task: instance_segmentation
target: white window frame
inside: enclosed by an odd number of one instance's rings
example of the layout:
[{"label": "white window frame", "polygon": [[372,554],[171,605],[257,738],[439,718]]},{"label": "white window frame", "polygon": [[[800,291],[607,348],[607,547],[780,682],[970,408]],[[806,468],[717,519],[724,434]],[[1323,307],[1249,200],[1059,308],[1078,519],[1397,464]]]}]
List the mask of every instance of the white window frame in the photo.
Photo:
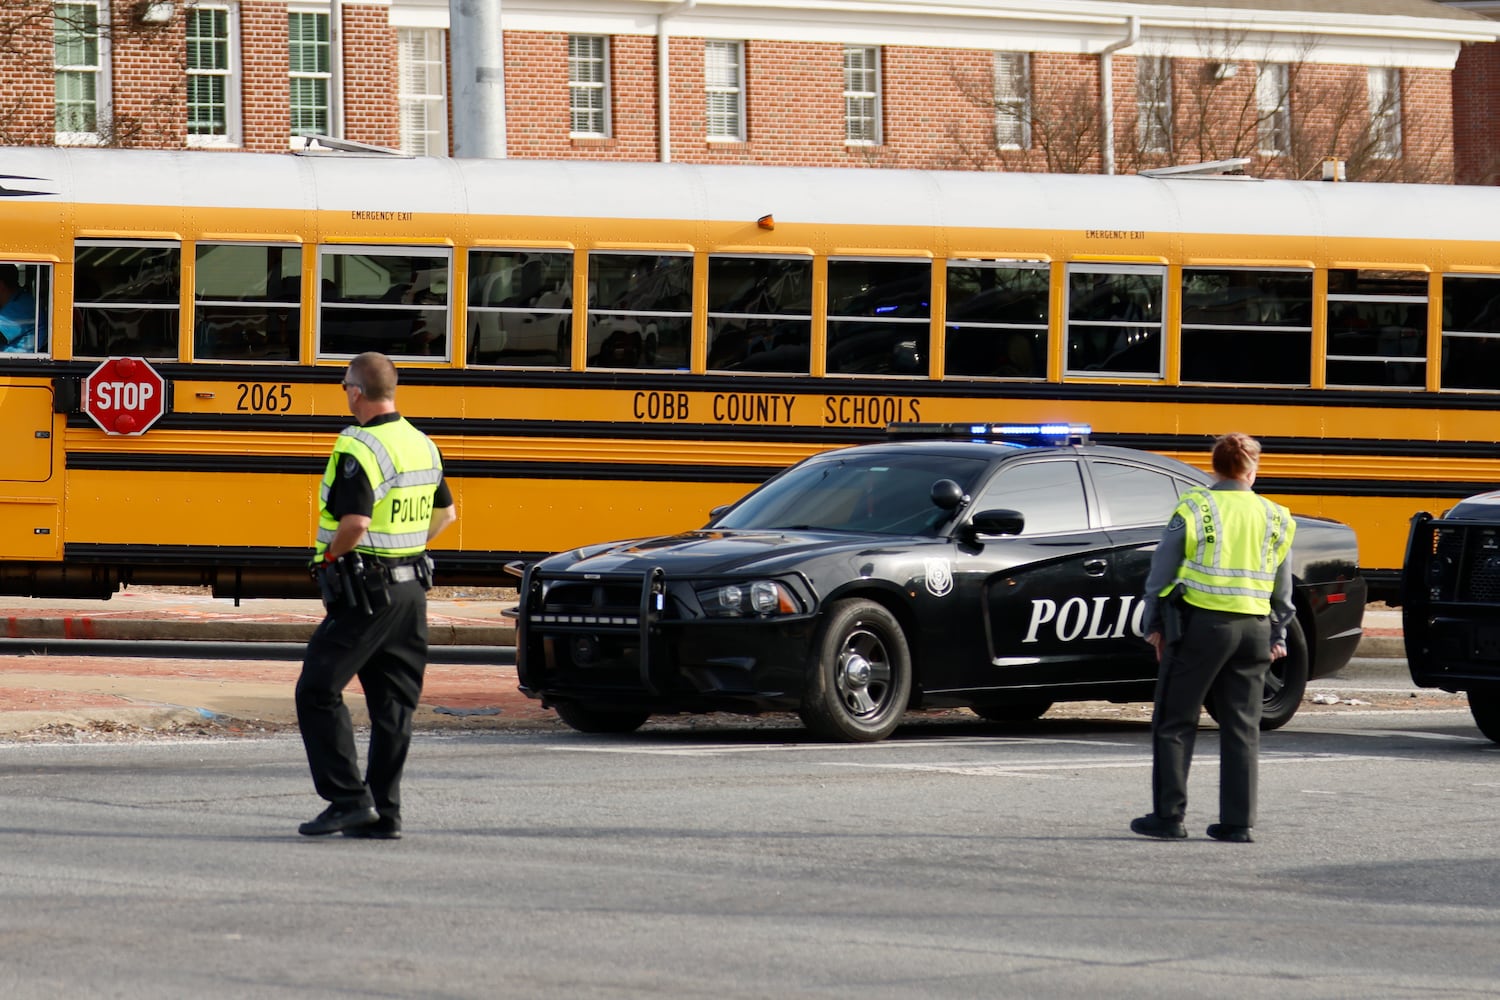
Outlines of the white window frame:
[{"label": "white window frame", "polygon": [[[568,38],[568,82],[569,92],[570,138],[593,139],[610,138],[612,128],[610,80],[611,74],[609,36],[570,34]],[[581,68],[598,66],[598,79],[593,79],[580,72]],[[575,48],[587,43],[589,51],[575,53]],[[579,129],[580,117],[586,118],[589,128]]]},{"label": "white window frame", "polygon": [[1369,67],[1367,74],[1368,98],[1373,156],[1380,159],[1398,159],[1403,153],[1402,117],[1403,110],[1401,69],[1394,67]]},{"label": "white window frame", "polygon": [[708,141],[745,141],[744,43],[740,41],[710,39],[705,41],[704,71],[705,85],[705,131]]},{"label": "white window frame", "polygon": [[1136,93],[1138,114],[1138,136],[1141,152],[1166,153],[1171,152],[1172,132],[1172,59],[1166,56],[1142,56],[1137,59]]},{"label": "white window frame", "polygon": [[448,133],[447,58],[446,31],[438,28],[398,28],[398,88],[400,147],[406,153],[427,156],[447,156],[449,152]]},{"label": "white window frame", "polygon": [[240,147],[242,140],[240,25],[238,4],[222,3],[197,3],[187,9],[186,19],[191,20],[195,13],[209,11],[222,11],[225,15],[225,48],[226,66],[207,69],[187,67],[186,73],[189,79],[196,77],[219,77],[223,79],[224,95],[224,132],[220,134],[187,134],[187,145],[194,147]]},{"label": "white window frame", "polygon": [[[291,62],[292,39],[288,36],[289,76],[288,115],[294,118],[291,90],[299,80],[322,80],[326,88],[325,110],[326,114],[326,134],[337,134],[337,109],[338,100],[335,73],[336,62],[335,53],[338,44],[337,27],[328,9],[314,9],[290,7],[287,10],[288,24],[293,16],[306,16],[321,17],[327,25],[327,69],[323,71],[305,71],[297,69]],[[291,148],[300,148],[305,144],[304,133],[292,131],[289,137]]]},{"label": "white window frame", "polygon": [[882,50],[877,46],[844,45],[843,64],[846,146],[874,146],[883,144],[880,58]]},{"label": "white window frame", "polygon": [[1030,54],[1025,52],[994,52],[994,99],[996,146],[1003,149],[1030,149],[1032,144],[1031,119],[1032,86]]},{"label": "white window frame", "polygon": [[1286,63],[1259,63],[1257,69],[1255,91],[1258,125],[1258,149],[1263,156],[1278,156],[1290,153],[1290,71]]},{"label": "white window frame", "polygon": [[54,46],[54,100],[56,100],[56,83],[63,74],[93,74],[95,125],[94,131],[57,131],[54,118],[55,141],[60,145],[102,145],[110,128],[111,112],[110,106],[111,90],[111,48],[108,32],[100,29],[109,22],[110,11],[105,0],[56,0],[53,5],[55,37],[57,12],[60,7],[94,8],[96,19],[95,36],[97,64],[61,64],[56,61],[56,50]]}]

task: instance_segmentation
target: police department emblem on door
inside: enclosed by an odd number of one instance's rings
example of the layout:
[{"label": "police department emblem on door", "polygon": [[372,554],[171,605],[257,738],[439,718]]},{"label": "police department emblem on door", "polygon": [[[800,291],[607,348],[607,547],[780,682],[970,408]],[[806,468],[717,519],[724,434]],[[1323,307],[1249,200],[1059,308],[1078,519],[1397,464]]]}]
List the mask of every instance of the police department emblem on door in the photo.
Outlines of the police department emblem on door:
[{"label": "police department emblem on door", "polygon": [[944,559],[929,559],[924,561],[926,589],[935,597],[943,597],[952,591],[953,582],[949,562]]}]

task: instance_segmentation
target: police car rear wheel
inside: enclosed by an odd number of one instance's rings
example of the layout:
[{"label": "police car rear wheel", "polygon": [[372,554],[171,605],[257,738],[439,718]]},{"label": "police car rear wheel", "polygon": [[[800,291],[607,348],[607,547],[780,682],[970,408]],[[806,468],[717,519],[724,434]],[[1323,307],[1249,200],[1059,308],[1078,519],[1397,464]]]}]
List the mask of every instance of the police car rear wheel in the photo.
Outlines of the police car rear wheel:
[{"label": "police car rear wheel", "polygon": [[853,599],[832,603],[825,618],[808,671],[800,715],[807,728],[818,738],[841,742],[872,742],[886,738],[901,722],[911,691],[910,653],[898,620],[882,606],[867,600]]},{"label": "police car rear wheel", "polygon": [[570,727],[580,732],[594,734],[621,734],[635,731],[648,720],[650,713],[645,711],[608,709],[568,702],[559,702],[554,707],[559,717]]},{"label": "police car rear wheel", "polygon": [[[1266,678],[1260,726],[1261,731],[1270,731],[1282,727],[1292,719],[1300,706],[1308,680],[1309,667],[1308,648],[1305,636],[1297,620],[1293,619],[1287,630],[1287,655],[1272,662]],[[1218,716],[1212,699],[1205,705],[1211,717],[1218,721]]]}]

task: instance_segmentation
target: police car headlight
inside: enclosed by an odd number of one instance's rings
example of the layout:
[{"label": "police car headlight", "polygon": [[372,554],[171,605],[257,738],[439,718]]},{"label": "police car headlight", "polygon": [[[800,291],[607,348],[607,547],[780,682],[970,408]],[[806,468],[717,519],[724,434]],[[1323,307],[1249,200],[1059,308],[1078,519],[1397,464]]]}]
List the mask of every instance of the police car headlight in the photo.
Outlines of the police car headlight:
[{"label": "police car headlight", "polygon": [[768,617],[777,615],[799,613],[803,608],[786,586],[776,581],[760,580],[745,583],[718,585],[698,589],[696,594],[707,617],[731,618],[738,617]]}]

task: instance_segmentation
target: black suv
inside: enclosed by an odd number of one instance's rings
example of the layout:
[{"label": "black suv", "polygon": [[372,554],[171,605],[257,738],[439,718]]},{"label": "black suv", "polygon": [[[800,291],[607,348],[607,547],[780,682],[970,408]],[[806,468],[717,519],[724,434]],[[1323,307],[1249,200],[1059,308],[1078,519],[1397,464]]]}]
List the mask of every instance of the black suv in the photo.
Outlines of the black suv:
[{"label": "black suv", "polygon": [[[966,706],[987,720],[1034,720],[1056,701],[1151,701],[1157,672],[1154,652],[1142,637],[1143,583],[1155,545],[1180,493],[1211,478],[1187,464],[1149,452],[1090,444],[1082,425],[892,425],[889,442],[824,452],[787,469],[730,507],[714,511],[709,526],[679,535],[582,547],[525,568],[517,612],[519,685],[582,732],[629,732],[657,713],[797,711],[815,736],[838,741],[873,741],[889,736],[909,707]],[[1267,684],[1263,727],[1278,728],[1296,712],[1307,681],[1342,668],[1360,639],[1365,596],[1353,530],[1336,522],[1299,516],[1293,554],[1297,619],[1288,634],[1289,656],[1277,661]]]}]

